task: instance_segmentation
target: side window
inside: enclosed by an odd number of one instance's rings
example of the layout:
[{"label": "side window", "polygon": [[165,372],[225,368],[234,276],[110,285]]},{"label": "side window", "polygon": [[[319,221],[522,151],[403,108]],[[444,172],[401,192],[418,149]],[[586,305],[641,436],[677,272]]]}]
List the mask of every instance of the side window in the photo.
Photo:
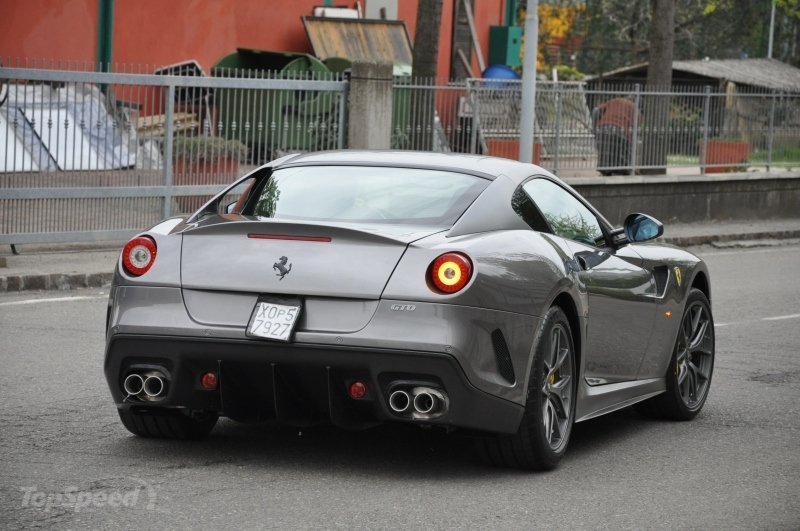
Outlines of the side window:
[{"label": "side window", "polygon": [[512,208],[523,220],[527,224],[534,230],[540,232],[550,232],[550,228],[544,218],[526,192],[522,188],[518,188],[512,196]]},{"label": "side window", "polygon": [[551,181],[544,179],[534,179],[524,184],[523,188],[536,204],[555,234],[561,237],[592,246],[603,246],[605,242],[601,228],[596,216],[577,199],[567,191]]},{"label": "side window", "polygon": [[240,214],[244,205],[254,186],[257,180],[257,177],[251,177],[238,184],[227,192],[225,196],[218,202],[218,214]]}]

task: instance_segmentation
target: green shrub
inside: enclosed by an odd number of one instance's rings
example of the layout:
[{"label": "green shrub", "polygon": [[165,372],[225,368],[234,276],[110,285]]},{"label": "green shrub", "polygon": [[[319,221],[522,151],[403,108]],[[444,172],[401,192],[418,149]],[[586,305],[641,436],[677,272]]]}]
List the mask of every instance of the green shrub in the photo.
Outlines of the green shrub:
[{"label": "green shrub", "polygon": [[221,137],[197,136],[192,137],[178,137],[174,139],[173,146],[173,159],[184,158],[190,158],[200,160],[211,160],[232,158],[240,160],[247,154],[247,149],[245,145],[237,140],[228,140]]}]

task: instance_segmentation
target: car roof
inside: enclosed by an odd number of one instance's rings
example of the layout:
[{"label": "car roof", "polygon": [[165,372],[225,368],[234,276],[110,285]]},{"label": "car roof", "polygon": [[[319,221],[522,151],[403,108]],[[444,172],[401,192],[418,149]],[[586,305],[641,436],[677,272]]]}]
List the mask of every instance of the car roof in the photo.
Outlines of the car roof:
[{"label": "car roof", "polygon": [[299,165],[323,165],[327,164],[402,167],[411,167],[461,172],[481,176],[493,180],[500,175],[504,175],[517,182],[536,174],[551,174],[545,170],[533,165],[496,157],[455,153],[442,153],[388,150],[340,150],[297,154],[277,161],[273,168],[289,167]]}]

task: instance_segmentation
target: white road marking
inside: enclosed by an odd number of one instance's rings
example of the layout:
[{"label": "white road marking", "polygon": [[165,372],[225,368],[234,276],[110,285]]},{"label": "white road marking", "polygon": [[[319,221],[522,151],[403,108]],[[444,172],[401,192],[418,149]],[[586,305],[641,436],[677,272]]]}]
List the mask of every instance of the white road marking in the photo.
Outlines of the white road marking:
[{"label": "white road marking", "polygon": [[796,314],[792,314],[772,317],[768,317],[761,319],[764,321],[775,321],[780,320],[791,319],[800,318],[800,313]]},{"label": "white road marking", "polygon": [[58,302],[73,301],[86,300],[107,299],[107,296],[103,295],[104,296],[85,296],[63,297],[52,298],[30,299],[8,302],[4,302],[0,303],[0,306],[6,306],[23,305],[41,303]]},{"label": "white road marking", "polygon": [[769,317],[764,317],[760,318],[734,322],[728,323],[715,323],[714,328],[750,323],[769,321],[776,321],[800,318],[800,313],[796,314],[791,314]]}]

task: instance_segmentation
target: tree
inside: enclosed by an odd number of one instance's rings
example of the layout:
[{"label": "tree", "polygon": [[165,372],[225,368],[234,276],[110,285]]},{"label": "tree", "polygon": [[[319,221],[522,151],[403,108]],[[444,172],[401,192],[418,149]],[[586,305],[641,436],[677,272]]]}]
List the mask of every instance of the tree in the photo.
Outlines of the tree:
[{"label": "tree", "polygon": [[[650,51],[647,72],[646,90],[650,92],[667,91],[671,90],[674,34],[675,0],[651,0],[652,10],[650,37]],[[648,166],[640,171],[644,174],[666,174],[667,137],[670,97],[666,96],[646,94],[644,98],[644,120],[643,165]]]},{"label": "tree", "polygon": [[[418,0],[415,36],[413,54],[412,75],[417,78],[417,82],[429,82],[433,84],[437,74],[438,58],[438,50],[443,0]],[[415,140],[413,148],[427,151],[432,149],[433,145],[434,106],[435,102],[432,91],[425,89],[416,89],[412,103],[417,107],[413,127],[417,135],[411,134]]]},{"label": "tree", "polygon": [[418,0],[415,37],[414,42],[412,72],[414,77],[421,78],[436,78],[438,62],[438,51],[441,20],[443,0]]},{"label": "tree", "polygon": [[[684,60],[709,58],[716,59],[766,56],[771,2],[767,0],[674,0],[674,58]],[[649,31],[652,21],[652,10],[649,2],[624,0],[593,0],[585,2],[586,9],[577,13],[573,35],[581,40],[577,53],[577,69],[591,75],[597,75],[625,66],[647,62],[649,57]],[[775,0],[777,8],[774,58],[800,67],[800,0]],[[551,4],[574,5],[576,0],[550,0]]]}]

